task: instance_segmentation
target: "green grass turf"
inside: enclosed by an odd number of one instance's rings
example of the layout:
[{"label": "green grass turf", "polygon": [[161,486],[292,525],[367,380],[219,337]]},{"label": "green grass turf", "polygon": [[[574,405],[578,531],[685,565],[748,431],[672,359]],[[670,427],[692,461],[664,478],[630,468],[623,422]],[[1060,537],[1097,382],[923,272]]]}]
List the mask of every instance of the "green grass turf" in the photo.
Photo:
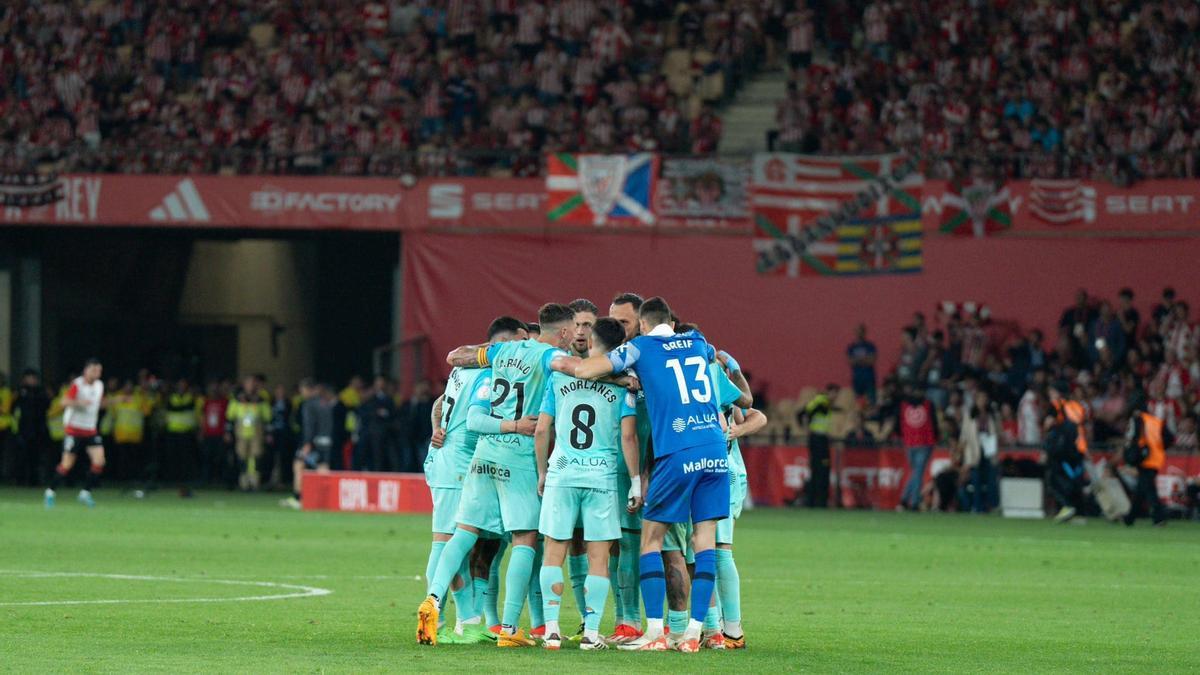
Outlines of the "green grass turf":
[{"label": "green grass turf", "polygon": [[[429,544],[427,517],[295,513],[277,508],[274,497],[205,493],[190,502],[162,493],[142,501],[102,489],[96,510],[86,510],[64,489],[59,507],[47,513],[34,491],[0,490],[0,602],[117,599],[143,603],[0,607],[0,672],[319,672],[568,668],[567,672],[623,669],[789,671],[1197,672],[1200,661],[1200,525],[1176,522],[1164,529],[1118,527],[1095,520],[1081,527],[973,516],[848,512],[752,511],[739,522],[736,553],[743,582],[744,620],[750,647],[747,651],[690,655],[499,650],[489,646],[418,647],[413,641],[415,610],[424,593],[423,573]],[[328,596],[258,602],[162,603],[158,600],[282,593],[280,589],[205,583],[197,579],[260,581],[315,586],[334,591]],[[92,573],[169,577],[162,581],[68,576],[14,576],[13,571]],[[563,611],[565,626],[576,613],[568,592]]]}]

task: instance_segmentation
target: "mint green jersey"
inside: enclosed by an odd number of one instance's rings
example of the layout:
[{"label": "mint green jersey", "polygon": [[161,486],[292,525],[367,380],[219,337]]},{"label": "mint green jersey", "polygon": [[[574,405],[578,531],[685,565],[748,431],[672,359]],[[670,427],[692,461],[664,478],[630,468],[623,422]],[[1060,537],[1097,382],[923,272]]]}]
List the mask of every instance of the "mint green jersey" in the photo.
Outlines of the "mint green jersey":
[{"label": "mint green jersey", "polygon": [[[505,420],[516,420],[537,414],[540,409],[553,359],[567,353],[550,345],[534,340],[524,340],[493,344],[486,351],[487,362],[490,366],[490,392],[475,391],[469,405],[487,408],[491,416]],[[476,456],[512,469],[535,471],[534,442],[531,436],[511,434],[482,434],[476,448]]]},{"label": "mint green jersey", "polygon": [[[716,388],[719,408],[725,416],[730,414],[734,404],[742,394],[741,390],[734,384],[725,372],[724,368],[717,362],[711,362],[710,367],[710,377]],[[737,440],[728,443],[728,468],[731,481],[745,480],[747,473]]]},{"label": "mint green jersey", "polygon": [[490,394],[490,371],[486,369],[471,369],[455,367],[450,373],[442,399],[440,424],[445,433],[445,439],[441,448],[430,448],[425,464],[426,480],[430,487],[453,488],[461,487],[463,478],[469,467],[479,435],[468,430],[467,422],[469,403],[478,394]]},{"label": "mint green jersey", "polygon": [[553,453],[550,457],[546,480],[546,486],[592,488],[616,490],[618,472],[626,471],[621,450],[621,424],[623,418],[636,416],[636,397],[617,385],[575,378],[559,373],[552,373],[544,394],[540,413],[555,419],[555,443]]}]

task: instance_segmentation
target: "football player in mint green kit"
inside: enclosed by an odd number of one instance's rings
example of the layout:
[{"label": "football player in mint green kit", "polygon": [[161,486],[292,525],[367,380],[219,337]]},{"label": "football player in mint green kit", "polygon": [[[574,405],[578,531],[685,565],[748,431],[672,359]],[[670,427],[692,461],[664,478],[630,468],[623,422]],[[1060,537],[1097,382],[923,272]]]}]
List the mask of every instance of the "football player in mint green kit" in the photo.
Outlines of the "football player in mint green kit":
[{"label": "football player in mint green kit", "polygon": [[[610,579],[614,593],[616,623],[614,633],[607,638],[608,642],[621,644],[641,637],[641,604],[639,582],[639,559],[642,521],[640,510],[623,509],[620,514],[622,532],[619,544],[613,547],[609,561]],[[640,334],[638,311],[643,303],[643,297],[627,292],[616,295],[611,302],[608,315],[623,327],[626,342]],[[637,396],[637,429],[639,445],[639,465],[644,473],[641,479],[643,494],[646,486],[651,430],[644,392],[638,391]],[[618,472],[618,494],[628,494],[633,482],[625,472]]]},{"label": "football player in mint green kit", "polygon": [[[615,384],[579,379],[559,373],[552,373],[543,399],[535,439],[542,508],[538,530],[547,538],[540,578],[546,624],[545,648],[559,650],[563,638],[558,619],[564,583],[562,566],[577,524],[582,522],[588,565],[584,586],[584,632],[579,645],[583,651],[608,648],[598,631],[610,587],[608,560],[612,543],[620,539],[619,511],[640,509],[641,502],[635,394]],[[595,322],[590,355],[604,355],[624,342],[624,330],[616,320],[606,318]],[[624,495],[617,492],[617,475],[623,472],[639,485]]]},{"label": "football player in mint green kit", "polygon": [[[434,433],[424,467],[427,483],[430,488],[433,504],[432,528],[433,541],[426,571],[426,580],[431,579],[436,571],[442,551],[454,532],[463,483],[475,451],[478,434],[467,429],[468,400],[479,390],[490,391],[489,370],[456,367],[450,372],[443,395],[435,403]],[[445,642],[476,642],[490,639],[480,617],[483,598],[476,595],[468,560],[464,561],[451,586],[456,608],[457,620],[453,636],[443,633],[438,639]],[[486,333],[491,344],[527,338],[525,323],[511,317],[499,317],[492,322]]]},{"label": "football player in mint green kit", "polygon": [[561,304],[549,303],[539,310],[540,335],[535,339],[461,347],[448,354],[447,361],[451,366],[491,368],[490,391],[478,391],[471,397],[467,429],[481,434],[464,484],[455,532],[445,547],[428,589],[429,594],[418,610],[417,640],[420,644],[437,645],[438,603],[482,531],[512,534],[510,559],[505,579],[506,594],[497,647],[531,647],[536,643],[516,627],[527,594],[534,560],[540,506],[532,435],[537,426],[535,412],[539,409],[551,369],[573,337],[573,310]]},{"label": "football player in mint green kit", "polygon": [[[722,629],[717,629],[715,617],[706,617],[705,645],[727,649],[743,649],[746,645],[741,623],[740,592],[740,577],[733,556],[734,521],[740,516],[743,504],[748,494],[748,476],[737,439],[760,431],[769,421],[761,411],[730,406],[724,410],[727,421],[727,437],[729,441],[729,468],[731,488],[730,517],[718,522],[716,535],[717,549],[717,598],[721,617]],[[736,367],[736,360],[726,366]]]}]

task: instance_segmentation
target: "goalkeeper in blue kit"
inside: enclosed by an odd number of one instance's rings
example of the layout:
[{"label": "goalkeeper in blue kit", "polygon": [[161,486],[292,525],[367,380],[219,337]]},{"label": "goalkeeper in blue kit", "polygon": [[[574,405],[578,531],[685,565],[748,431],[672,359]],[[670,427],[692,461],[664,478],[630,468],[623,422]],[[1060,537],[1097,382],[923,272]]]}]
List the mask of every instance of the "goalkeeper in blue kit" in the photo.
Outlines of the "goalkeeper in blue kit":
[{"label": "goalkeeper in blue kit", "polygon": [[645,498],[640,561],[640,582],[648,623],[643,637],[620,647],[627,650],[664,651],[670,648],[662,626],[666,587],[661,551],[665,533],[673,523],[694,522],[695,573],[691,585],[690,622],[676,649],[686,653],[699,652],[703,622],[713,595],[716,572],[716,523],[730,515],[730,488],[727,447],[709,366],[716,353],[699,331],[676,334],[671,324],[672,312],[663,298],[647,299],[638,310],[641,335],[605,355],[593,355],[576,365],[575,376],[590,380],[630,370],[640,379],[650,414],[655,464]]}]

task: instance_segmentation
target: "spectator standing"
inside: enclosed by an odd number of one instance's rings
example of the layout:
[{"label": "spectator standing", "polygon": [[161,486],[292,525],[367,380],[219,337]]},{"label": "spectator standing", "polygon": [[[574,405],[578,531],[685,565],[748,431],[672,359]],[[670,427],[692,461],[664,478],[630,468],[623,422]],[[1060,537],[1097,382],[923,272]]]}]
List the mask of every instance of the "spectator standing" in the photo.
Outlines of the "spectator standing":
[{"label": "spectator standing", "polygon": [[14,478],[18,485],[34,486],[40,484],[47,468],[43,463],[47,461],[49,444],[47,425],[47,411],[50,405],[50,399],[37,371],[30,369],[24,372],[16,394],[13,408],[14,428],[13,440],[15,461]]},{"label": "spectator standing", "polygon": [[831,463],[829,435],[834,408],[833,404],[838,392],[838,386],[832,383],[827,385],[824,391],[816,394],[798,415],[800,424],[807,424],[807,440],[809,455],[810,478],[805,490],[804,505],[809,508],[827,508],[829,504],[829,484]]},{"label": "spectator standing", "polygon": [[369,394],[358,409],[359,433],[360,442],[358,448],[362,456],[355,459],[361,469],[371,471],[394,471],[401,470],[401,461],[395,448],[396,407],[392,396],[390,382],[384,376],[376,376]]},{"label": "spectator standing", "polygon": [[969,406],[960,431],[960,442],[964,459],[963,463],[970,471],[969,503],[962,506],[976,513],[988,513],[998,502],[998,482],[996,474],[1000,432],[999,422],[986,392],[981,390],[975,394],[974,405]]},{"label": "spectator standing", "polygon": [[408,472],[419,471],[424,461],[424,454],[432,434],[432,424],[431,419],[433,400],[431,394],[431,384],[425,379],[414,385],[410,398],[402,404],[398,412],[399,423],[398,427],[400,444],[400,470]]},{"label": "spectator standing", "polygon": [[284,474],[290,474],[290,469],[296,446],[291,428],[292,414],[292,400],[285,385],[276,385],[273,393],[271,419],[269,427],[271,442],[269,446],[269,468],[264,467],[264,471],[268,474],[267,489],[271,490],[283,485],[291,485]]},{"label": "spectator standing", "polygon": [[900,507],[915,510],[919,509],[924,476],[932,450],[938,439],[937,416],[932,403],[925,397],[923,388],[919,386],[907,386],[905,390],[905,397],[900,403],[896,423],[908,461],[909,477],[902,494]]},{"label": "spectator standing", "polygon": [[847,348],[847,356],[851,369],[851,377],[852,387],[856,398],[865,398],[870,405],[874,405],[876,401],[876,376],[875,365],[877,357],[877,349],[874,343],[867,339],[867,329],[865,324],[859,324],[856,330],[856,339]]},{"label": "spectator standing", "polygon": [[232,487],[234,478],[233,463],[225,438],[226,414],[229,403],[227,393],[221,383],[214,381],[207,383],[206,390],[201,409],[201,460],[200,475],[202,483],[207,485],[216,483]]},{"label": "spectator standing", "polygon": [[1140,321],[1140,315],[1137,309],[1133,306],[1134,292],[1126,286],[1119,291],[1117,312],[1125,337],[1126,348],[1131,348],[1137,344]]}]

